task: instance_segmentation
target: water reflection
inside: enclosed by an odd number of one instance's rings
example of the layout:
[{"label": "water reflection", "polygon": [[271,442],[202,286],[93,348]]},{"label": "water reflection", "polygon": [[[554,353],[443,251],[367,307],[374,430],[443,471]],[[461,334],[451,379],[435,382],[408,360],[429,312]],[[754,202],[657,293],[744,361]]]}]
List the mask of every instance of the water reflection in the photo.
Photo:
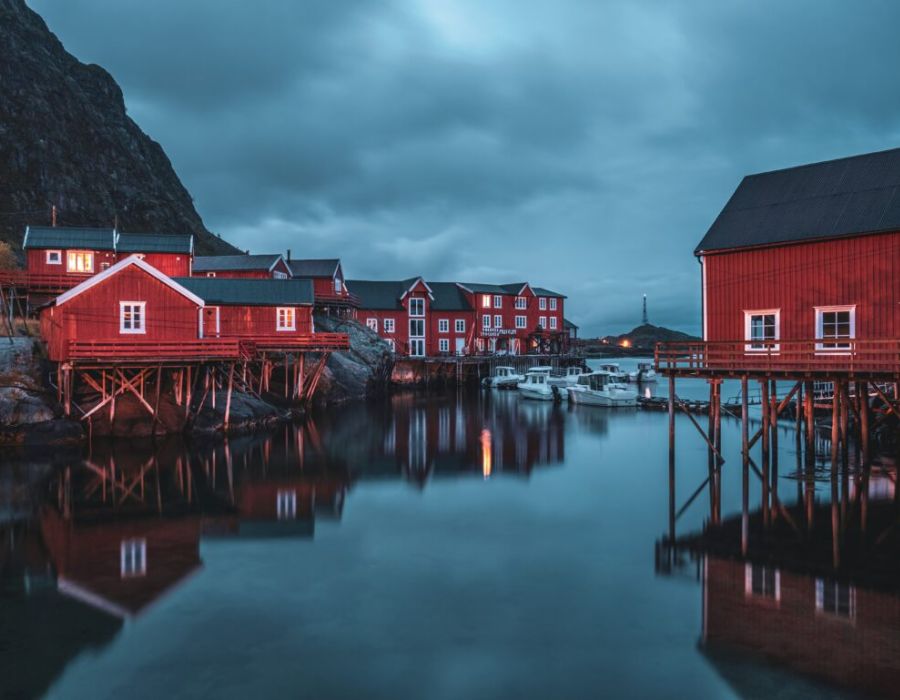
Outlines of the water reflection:
[{"label": "water reflection", "polygon": [[[664,574],[693,573],[701,581],[702,609],[700,640],[702,652],[740,695],[757,697],[770,691],[760,683],[768,676],[759,673],[759,663],[771,664],[825,685],[815,691],[821,694],[831,693],[830,686],[881,696],[895,696],[900,680],[900,501],[897,497],[895,464],[887,460],[868,469],[848,467],[829,477],[821,471],[798,471],[793,475],[798,485],[797,501],[789,506],[782,504],[769,515],[762,507],[716,520],[716,495],[710,497],[710,517],[702,531],[662,540],[657,544],[657,571]],[[745,505],[754,483],[748,480],[743,486]],[[816,490],[819,481],[824,481],[827,488]]]}]

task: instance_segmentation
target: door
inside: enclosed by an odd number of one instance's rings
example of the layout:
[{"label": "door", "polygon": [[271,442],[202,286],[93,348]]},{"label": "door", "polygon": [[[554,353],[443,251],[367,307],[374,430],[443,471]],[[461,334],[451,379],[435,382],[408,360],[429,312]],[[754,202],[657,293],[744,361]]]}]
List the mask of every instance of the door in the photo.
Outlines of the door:
[{"label": "door", "polygon": [[455,353],[458,355],[463,355],[465,348],[465,339],[459,337],[455,339]]},{"label": "door", "polygon": [[220,309],[217,307],[204,307],[203,331],[205,336],[210,338],[215,337],[220,337]]}]

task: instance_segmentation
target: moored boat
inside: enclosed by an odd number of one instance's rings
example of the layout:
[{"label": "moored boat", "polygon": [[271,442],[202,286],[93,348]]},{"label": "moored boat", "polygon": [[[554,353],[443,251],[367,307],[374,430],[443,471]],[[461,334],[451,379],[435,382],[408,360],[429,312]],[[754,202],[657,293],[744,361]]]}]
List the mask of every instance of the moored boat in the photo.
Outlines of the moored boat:
[{"label": "moored boat", "polygon": [[526,375],[524,381],[518,384],[518,388],[523,398],[529,399],[550,401],[561,400],[563,391],[558,388],[553,386],[548,383],[548,373],[543,371],[529,371]]},{"label": "moored boat", "polygon": [[576,384],[568,388],[568,394],[570,403],[606,407],[637,407],[637,393],[616,381],[614,375],[602,370],[579,376]]},{"label": "moored boat", "polygon": [[648,362],[640,362],[637,366],[637,370],[632,372],[628,373],[628,378],[630,382],[643,383],[651,383],[657,381],[657,376],[653,364]]},{"label": "moored boat", "polygon": [[584,368],[581,366],[571,366],[566,369],[565,374],[552,376],[548,377],[548,381],[552,386],[556,386],[563,390],[577,383],[578,377],[586,373]]},{"label": "moored boat", "polygon": [[493,376],[485,377],[482,381],[483,387],[504,388],[514,388],[525,379],[524,375],[516,373],[515,368],[508,366],[496,366]]},{"label": "moored boat", "polygon": [[605,363],[598,366],[599,371],[605,372],[611,376],[614,382],[628,382],[628,374],[622,370],[618,363]]}]

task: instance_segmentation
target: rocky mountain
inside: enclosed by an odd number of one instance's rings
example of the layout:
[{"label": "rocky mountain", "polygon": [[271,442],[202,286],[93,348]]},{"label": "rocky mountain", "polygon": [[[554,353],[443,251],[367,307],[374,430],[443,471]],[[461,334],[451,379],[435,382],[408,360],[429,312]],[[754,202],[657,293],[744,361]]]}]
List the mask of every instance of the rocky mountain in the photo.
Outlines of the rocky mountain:
[{"label": "rocky mountain", "polygon": [[198,254],[237,252],[232,246],[207,230],[161,146],[146,135],[126,113],[122,90],[101,66],[84,64],[68,53],[38,14],[29,9],[23,0],[0,0],[0,238],[19,248],[25,224],[49,225],[53,205],[57,207],[59,225],[117,226],[124,231],[193,232]]}]

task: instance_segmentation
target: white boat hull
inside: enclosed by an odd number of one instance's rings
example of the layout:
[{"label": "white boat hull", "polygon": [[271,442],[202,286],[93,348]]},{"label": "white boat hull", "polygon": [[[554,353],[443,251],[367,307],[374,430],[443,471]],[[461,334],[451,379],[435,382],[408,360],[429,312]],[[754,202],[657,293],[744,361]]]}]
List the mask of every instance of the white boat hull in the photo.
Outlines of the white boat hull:
[{"label": "white boat hull", "polygon": [[519,390],[523,398],[527,399],[536,400],[552,401],[555,400],[554,392],[548,387],[538,389],[520,384],[519,386]]},{"label": "white boat hull", "polygon": [[637,396],[636,392],[619,390],[607,391],[581,390],[570,387],[568,394],[570,402],[576,405],[583,405],[598,406],[612,408],[625,408],[637,406]]}]

